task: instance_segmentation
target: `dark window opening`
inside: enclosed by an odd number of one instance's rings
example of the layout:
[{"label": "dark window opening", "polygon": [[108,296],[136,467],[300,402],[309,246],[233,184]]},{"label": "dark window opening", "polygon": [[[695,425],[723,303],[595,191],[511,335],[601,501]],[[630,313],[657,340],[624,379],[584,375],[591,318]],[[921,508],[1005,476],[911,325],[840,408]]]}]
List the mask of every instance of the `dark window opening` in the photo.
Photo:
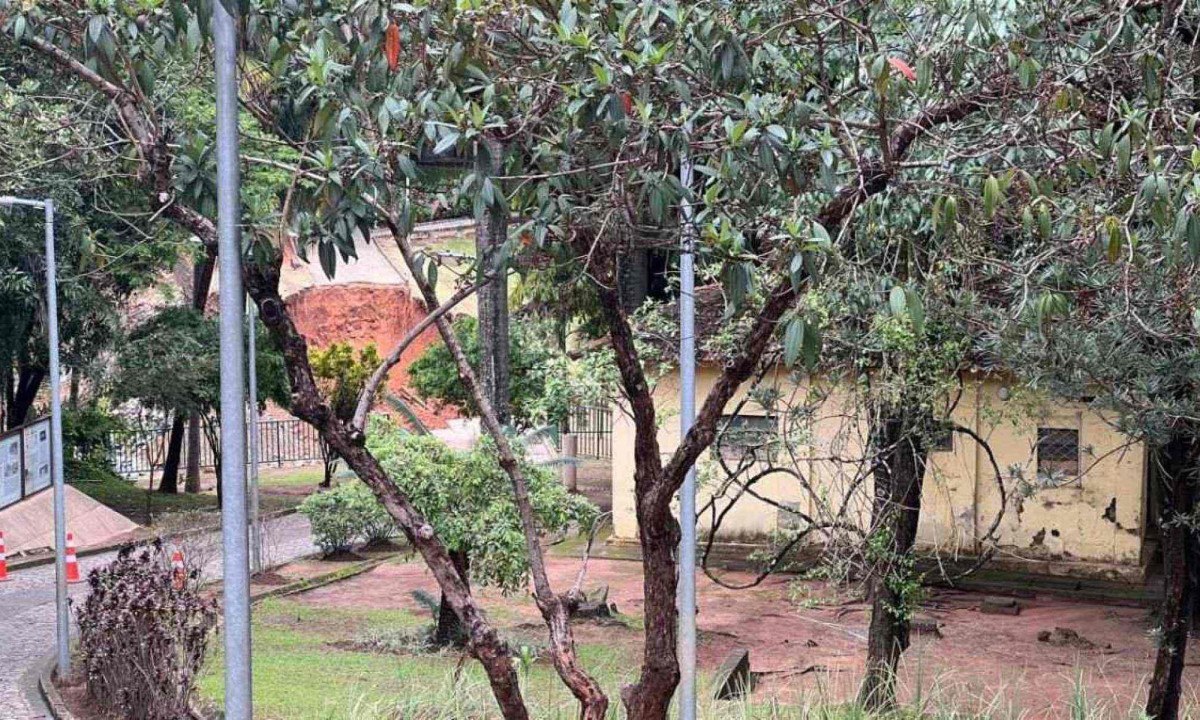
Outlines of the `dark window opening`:
[{"label": "dark window opening", "polygon": [[934,430],[931,434],[928,441],[930,452],[954,452],[954,430],[949,426],[942,426]]},{"label": "dark window opening", "polygon": [[1079,454],[1080,450],[1078,430],[1074,429],[1039,427],[1037,443],[1037,470],[1039,479],[1052,482],[1057,482],[1077,478],[1080,470]]}]

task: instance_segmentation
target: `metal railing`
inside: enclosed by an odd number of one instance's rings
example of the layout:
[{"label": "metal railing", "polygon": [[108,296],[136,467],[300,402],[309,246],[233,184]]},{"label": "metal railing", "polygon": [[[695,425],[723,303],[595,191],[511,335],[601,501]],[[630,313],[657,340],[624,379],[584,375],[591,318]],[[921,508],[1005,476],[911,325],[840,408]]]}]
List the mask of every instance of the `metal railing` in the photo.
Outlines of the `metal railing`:
[{"label": "metal railing", "polygon": [[569,412],[566,425],[566,431],[576,436],[576,454],[580,457],[603,459],[611,459],[613,451],[612,435],[613,423],[611,408],[599,406],[574,406]]},{"label": "metal railing", "polygon": [[[318,433],[311,425],[296,419],[283,420],[263,420],[258,423],[259,465],[307,464],[322,461],[321,445]],[[170,432],[169,425],[148,430],[124,432],[110,436],[108,447],[110,465],[115,472],[124,477],[142,476],[162,469],[167,454]],[[202,439],[200,453],[201,469],[216,469],[215,457],[210,443]],[[181,463],[186,462],[188,447],[186,432],[180,452]]]},{"label": "metal railing", "polygon": [[0,510],[52,486],[53,468],[50,437],[51,427],[49,418],[42,418],[0,434]]}]

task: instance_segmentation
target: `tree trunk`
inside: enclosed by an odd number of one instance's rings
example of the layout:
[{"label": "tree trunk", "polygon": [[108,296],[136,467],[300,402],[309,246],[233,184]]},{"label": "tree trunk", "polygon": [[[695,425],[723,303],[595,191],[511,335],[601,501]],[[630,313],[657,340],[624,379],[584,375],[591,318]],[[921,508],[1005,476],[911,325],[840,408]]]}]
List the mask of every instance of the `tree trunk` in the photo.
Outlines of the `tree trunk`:
[{"label": "tree trunk", "polygon": [[655,506],[643,501],[647,494],[637,493],[638,507],[639,538],[643,554],[644,640],[643,662],[638,682],[623,689],[622,698],[629,720],[665,720],[680,676],[677,652],[678,609],[676,602],[677,582],[676,554],[680,536],[679,524],[670,510],[670,505],[660,503]]},{"label": "tree trunk", "polygon": [[[464,645],[467,639],[466,631],[444,592],[440,600],[436,629],[434,635],[434,643],[439,647],[460,647]],[[462,551],[450,551],[450,557],[465,587],[470,590],[469,573],[470,561],[466,553]]]},{"label": "tree trunk", "polygon": [[16,388],[9,409],[9,414],[7,420],[8,429],[13,429],[25,423],[39,391],[47,375],[46,371],[40,368],[27,366],[21,366],[19,369]]},{"label": "tree trunk", "polygon": [[1156,661],[1150,684],[1145,715],[1156,720],[1178,720],[1188,634],[1193,608],[1193,568],[1200,560],[1195,554],[1196,544],[1194,533],[1185,518],[1195,509],[1196,491],[1195,484],[1197,453],[1195,440],[1189,432],[1178,430],[1166,446],[1157,455],[1163,480],[1166,484],[1160,518],[1163,541],[1165,588],[1161,612]]},{"label": "tree trunk", "polygon": [[909,647],[911,607],[907,607],[904,584],[918,582],[908,563],[916,536],[927,453],[922,441],[921,428],[932,426],[932,422],[909,423],[902,411],[881,416],[875,436],[876,460],[874,475],[875,488],[872,515],[872,530],[879,543],[868,555],[870,565],[867,586],[872,608],[868,637],[868,652],[866,672],[859,696],[859,703],[870,711],[888,711],[894,706],[896,695],[895,681],[901,655]]},{"label": "tree trunk", "polygon": [[272,267],[250,266],[246,273],[246,286],[257,305],[262,319],[279,345],[284,356],[293,394],[292,412],[298,417],[313,425],[371,490],[396,521],[412,547],[419,552],[436,579],[442,592],[466,629],[471,653],[483,666],[504,720],[528,720],[529,714],[524,703],[517,673],[509,650],[462,582],[457,569],[433,528],[414,508],[407,497],[386,474],[380,464],[361,443],[361,437],[334,416],[321,399],[309,366],[307,344],[296,328],[278,291],[279,270],[277,264]]},{"label": "tree trunk", "polygon": [[202,444],[205,440],[202,433],[200,415],[193,412],[188,416],[187,439],[187,446],[185,491],[189,493],[201,493],[201,485]]},{"label": "tree trunk", "polygon": [[159,492],[170,494],[178,493],[178,474],[184,437],[185,419],[183,415],[177,413],[172,421],[163,472],[159,486]]},{"label": "tree trunk", "polygon": [[[184,415],[177,414],[172,423],[168,447],[168,452],[164,465],[162,480],[160,484],[160,491],[167,493],[176,493],[178,489],[178,478],[185,427]],[[210,252],[194,264],[192,275],[192,285],[190,295],[190,304],[194,310],[203,313],[206,307],[213,274],[215,254]],[[197,467],[196,481],[197,487],[199,483],[199,472]],[[195,440],[194,434],[190,439]],[[189,465],[188,472],[192,471]],[[189,462],[191,457],[189,452]]]},{"label": "tree trunk", "polygon": [[[492,279],[478,290],[478,338],[480,354],[480,377],[484,394],[490,401],[498,420],[503,424],[510,422],[509,375],[509,326],[507,273],[503,266],[501,250],[507,239],[509,221],[507,207],[487,207],[483,218],[476,222],[476,246],[477,260],[486,273],[492,274]],[[486,144],[488,157],[480,160],[487,175],[497,175],[501,169],[502,146],[497,142],[489,140]]]},{"label": "tree trunk", "polygon": [[326,489],[330,488],[332,484],[334,470],[338,459],[336,452],[327,443],[322,440],[320,446],[322,456],[323,472],[323,478],[319,487]]}]

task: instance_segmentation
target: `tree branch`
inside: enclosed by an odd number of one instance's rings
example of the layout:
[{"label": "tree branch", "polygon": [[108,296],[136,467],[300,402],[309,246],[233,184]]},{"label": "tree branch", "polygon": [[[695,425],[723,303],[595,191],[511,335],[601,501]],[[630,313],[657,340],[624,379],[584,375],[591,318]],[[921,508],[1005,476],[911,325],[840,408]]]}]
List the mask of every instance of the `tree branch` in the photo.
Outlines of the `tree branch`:
[{"label": "tree branch", "polygon": [[402,355],[417,338],[440,318],[478,290],[481,286],[490,280],[490,275],[480,282],[460,289],[446,301],[427,314],[419,323],[412,327],[374,371],[365,384],[356,402],[356,408],[351,423],[352,429],[359,432],[365,430],[366,417],[373,399],[392,368],[399,363]]}]

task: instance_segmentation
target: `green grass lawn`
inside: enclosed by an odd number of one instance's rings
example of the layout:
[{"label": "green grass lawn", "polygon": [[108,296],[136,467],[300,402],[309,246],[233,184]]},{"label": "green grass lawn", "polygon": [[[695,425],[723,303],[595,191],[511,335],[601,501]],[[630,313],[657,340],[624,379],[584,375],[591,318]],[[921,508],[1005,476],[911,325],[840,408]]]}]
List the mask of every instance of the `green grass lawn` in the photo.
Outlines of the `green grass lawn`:
[{"label": "green grass lawn", "polygon": [[261,488],[288,488],[318,485],[323,479],[323,468],[319,465],[309,467],[276,469],[260,469],[259,482]]},{"label": "green grass lawn", "polygon": [[[268,720],[496,720],[500,717],[479,663],[456,652],[423,652],[413,649],[412,639],[431,622],[427,616],[404,611],[312,607],[290,598],[276,598],[255,605],[253,624],[253,686],[256,717]],[[707,677],[702,677],[699,690],[702,701],[700,716],[706,720],[868,720],[873,717],[844,706],[805,705],[784,707],[769,701],[761,703],[711,701]],[[579,709],[547,659],[534,653],[521,667],[523,691],[532,716],[540,720],[574,720]],[[621,718],[619,689],[633,679],[641,657],[630,647],[585,644],[578,647],[581,663],[604,685],[612,702],[609,718]],[[219,637],[214,637],[209,659],[198,685],[203,703],[219,706],[224,690],[222,650]],[[523,640],[543,644],[543,628],[522,626],[516,636],[510,631],[507,638],[519,655]],[[928,718],[970,718],[975,716],[931,713]],[[355,648],[363,641],[372,641],[379,652]],[[917,716],[906,712],[892,716],[896,720]]]},{"label": "green grass lawn", "polygon": [[[184,513],[215,513],[219,510],[215,493],[208,492],[196,494],[182,492],[171,494],[154,491],[148,492],[145,487],[105,471],[69,469],[68,475],[74,487],[100,502],[140,524],[150,526],[162,524],[164,519]],[[262,494],[260,507],[264,513],[295,506],[303,497]]]},{"label": "green grass lawn", "polygon": [[[406,643],[431,622],[428,616],[397,610],[316,609],[290,599],[272,599],[255,606],[253,630],[255,717],[283,720],[370,720],[388,718],[442,720],[496,717],[493,700],[479,664],[467,658],[462,664],[460,652],[416,652]],[[547,661],[537,659],[524,674],[527,696],[538,718],[574,718],[573,701]],[[606,647],[583,646],[579,653],[586,666],[614,679],[634,662],[625,652]],[[219,638],[215,638],[210,660],[199,685],[204,698],[219,702],[223,692],[223,664]],[[397,648],[392,652],[377,652],[354,649],[353,643],[373,639],[378,646]]]}]

